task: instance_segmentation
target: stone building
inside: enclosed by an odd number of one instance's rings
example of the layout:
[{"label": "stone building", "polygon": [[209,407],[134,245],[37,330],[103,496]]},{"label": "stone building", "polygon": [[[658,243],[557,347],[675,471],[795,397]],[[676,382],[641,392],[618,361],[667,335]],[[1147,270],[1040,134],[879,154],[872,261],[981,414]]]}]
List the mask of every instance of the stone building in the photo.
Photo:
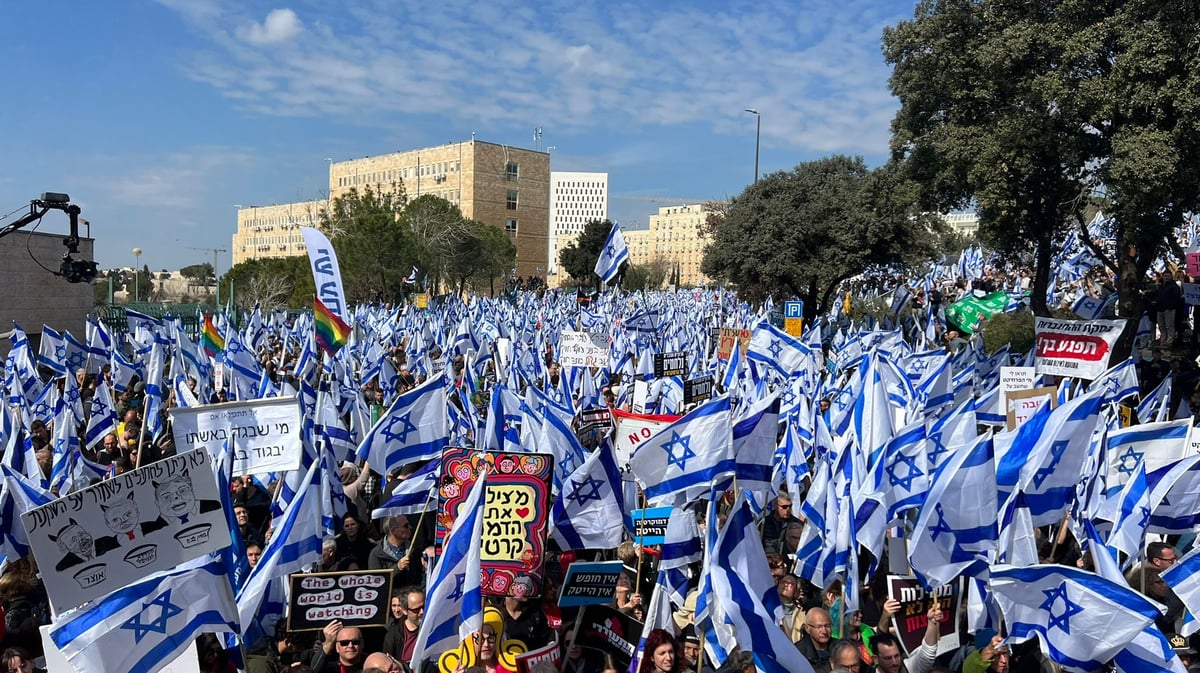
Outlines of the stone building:
[{"label": "stone building", "polygon": [[[69,330],[78,338],[84,338],[86,317],[92,310],[94,302],[93,285],[86,283],[70,283],[53,274],[60,268],[65,249],[63,242],[66,236],[43,233],[21,231],[0,239],[0,306],[0,334],[7,334],[15,321],[28,334],[35,348],[43,323],[59,330]],[[71,256],[76,259],[93,261],[94,239],[82,237],[79,241],[79,253]],[[0,353],[7,353],[10,345],[8,339],[0,339]]]},{"label": "stone building", "polygon": [[705,248],[709,242],[702,229],[709,212],[702,203],[664,207],[660,207],[657,214],[650,216],[648,229],[623,232],[630,255],[630,264],[645,265],[658,258],[667,261],[671,270],[679,269],[681,286],[706,285],[712,281],[700,271]]}]

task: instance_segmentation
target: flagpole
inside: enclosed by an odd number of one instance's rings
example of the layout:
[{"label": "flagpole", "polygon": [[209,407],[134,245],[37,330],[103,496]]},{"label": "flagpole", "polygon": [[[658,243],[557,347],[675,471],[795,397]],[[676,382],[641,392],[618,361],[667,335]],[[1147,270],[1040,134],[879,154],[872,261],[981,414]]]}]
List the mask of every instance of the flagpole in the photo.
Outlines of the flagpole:
[{"label": "flagpole", "polygon": [[421,513],[416,526],[413,530],[408,549],[406,552],[405,557],[410,556],[415,545],[417,533],[418,533],[425,517],[428,511],[429,503],[437,489],[431,489]]},{"label": "flagpole", "polygon": [[[577,636],[577,634],[581,627],[583,613],[585,608],[581,606],[577,610],[577,614],[567,642],[567,650],[574,646]],[[568,657],[564,656],[561,661],[559,670],[564,671]]]}]

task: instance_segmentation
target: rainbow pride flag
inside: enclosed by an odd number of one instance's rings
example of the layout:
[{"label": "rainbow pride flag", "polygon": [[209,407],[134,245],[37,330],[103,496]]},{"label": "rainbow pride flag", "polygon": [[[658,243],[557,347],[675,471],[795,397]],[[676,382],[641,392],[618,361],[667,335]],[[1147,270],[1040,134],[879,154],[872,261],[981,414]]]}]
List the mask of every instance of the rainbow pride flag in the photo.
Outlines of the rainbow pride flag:
[{"label": "rainbow pride flag", "polygon": [[201,345],[205,353],[210,357],[214,357],[225,349],[225,342],[220,333],[213,322],[211,315],[205,317],[205,321],[201,336]]},{"label": "rainbow pride flag", "polygon": [[338,350],[347,344],[350,331],[349,326],[338,316],[328,309],[318,297],[314,296],[314,323],[316,343],[326,353],[331,356],[335,355]]}]

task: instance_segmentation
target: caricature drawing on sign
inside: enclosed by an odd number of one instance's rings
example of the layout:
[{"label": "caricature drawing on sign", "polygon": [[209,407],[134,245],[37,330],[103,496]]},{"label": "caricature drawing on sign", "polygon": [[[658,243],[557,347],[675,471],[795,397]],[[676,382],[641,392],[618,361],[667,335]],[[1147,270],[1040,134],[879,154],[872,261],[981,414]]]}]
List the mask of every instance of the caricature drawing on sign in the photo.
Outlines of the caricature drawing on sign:
[{"label": "caricature drawing on sign", "polygon": [[58,572],[95,558],[96,552],[92,536],[72,518],[68,518],[69,523],[60,530],[57,535],[52,535],[48,538],[57,544],[60,550],[64,554],[55,567]]},{"label": "caricature drawing on sign", "polygon": [[160,513],[159,517],[143,526],[143,533],[149,533],[170,526],[186,525],[199,514],[221,509],[221,504],[215,500],[197,500],[186,469],[162,482],[151,481],[155,494],[155,499]]},{"label": "caricature drawing on sign", "polygon": [[146,534],[154,529],[153,522],[139,523],[139,510],[132,490],[126,498],[117,499],[106,505],[100,505],[107,526],[115,534],[96,538],[95,543],[97,555],[102,555],[110,551],[123,547],[135,547],[144,543]]}]

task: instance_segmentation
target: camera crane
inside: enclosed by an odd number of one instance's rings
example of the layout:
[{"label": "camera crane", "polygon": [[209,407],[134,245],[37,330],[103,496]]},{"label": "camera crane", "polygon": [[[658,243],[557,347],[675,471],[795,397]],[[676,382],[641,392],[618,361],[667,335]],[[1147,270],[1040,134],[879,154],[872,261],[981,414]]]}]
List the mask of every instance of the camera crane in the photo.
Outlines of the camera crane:
[{"label": "camera crane", "polygon": [[19,230],[31,223],[39,221],[51,210],[61,210],[69,216],[70,232],[63,242],[67,250],[63,257],[59,272],[51,272],[72,283],[90,283],[97,277],[97,262],[73,259],[70,255],[79,253],[79,223],[80,207],[71,203],[69,195],[61,193],[45,192],[40,198],[31,200],[29,213],[19,217],[14,221],[0,228],[0,239]]}]

